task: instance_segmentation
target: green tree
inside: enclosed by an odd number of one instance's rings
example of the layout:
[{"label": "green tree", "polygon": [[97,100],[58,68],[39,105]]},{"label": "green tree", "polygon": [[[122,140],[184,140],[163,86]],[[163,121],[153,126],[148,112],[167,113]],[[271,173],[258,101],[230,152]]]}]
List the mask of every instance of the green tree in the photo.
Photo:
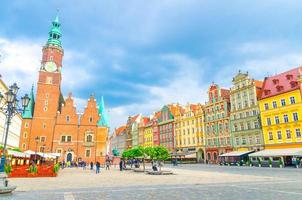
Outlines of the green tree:
[{"label": "green tree", "polygon": [[154,147],[147,149],[148,154],[152,160],[160,161],[159,162],[159,171],[161,171],[161,165],[160,163],[166,160],[170,157],[170,155],[167,149],[168,148],[166,148],[162,146],[158,146]]}]

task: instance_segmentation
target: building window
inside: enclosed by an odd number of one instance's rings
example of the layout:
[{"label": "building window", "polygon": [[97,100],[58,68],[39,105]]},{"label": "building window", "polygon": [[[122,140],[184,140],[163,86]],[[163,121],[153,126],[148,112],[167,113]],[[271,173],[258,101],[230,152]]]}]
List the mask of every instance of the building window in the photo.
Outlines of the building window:
[{"label": "building window", "polygon": [[269,132],[269,140],[273,140],[273,136],[272,132]]},{"label": "building window", "polygon": [[27,138],[27,132],[24,132],[23,134],[23,138]]},{"label": "building window", "polygon": [[254,121],[254,126],[256,129],[259,128],[259,124],[258,121]]},{"label": "building window", "polygon": [[24,126],[26,127],[24,128],[28,128],[29,126],[28,122],[26,122]]},{"label": "building window", "polygon": [[281,140],[282,138],[282,132],[281,131],[277,131],[277,136],[278,140]]},{"label": "building window", "polygon": [[242,144],[245,145],[246,145],[246,138],[244,136],[242,139]]},{"label": "building window", "polygon": [[291,134],[290,130],[287,129],[286,131],[286,135],[287,139],[290,139],[291,138]]},{"label": "building window", "polygon": [[48,109],[46,105],[44,108],[44,111],[47,111]]},{"label": "building window", "polygon": [[22,145],[23,150],[24,149],[26,149],[26,144],[24,142]]},{"label": "building window", "polygon": [[296,128],[298,129],[295,129],[296,133],[296,137],[299,138],[301,138],[301,133],[300,128]]},{"label": "building window", "polygon": [[52,84],[52,77],[47,77],[46,80],[46,84]]},{"label": "building window", "polygon": [[265,103],[264,105],[264,109],[267,110],[269,109],[269,107],[268,103]]},{"label": "building window", "polygon": [[66,140],[66,136],[61,136],[61,142],[65,142]]},{"label": "building window", "polygon": [[247,127],[249,131],[251,129],[251,125],[250,122],[247,122]]},{"label": "building window", "polygon": [[275,123],[278,124],[280,123],[279,118],[278,116],[275,116]]},{"label": "building window", "polygon": [[92,135],[90,134],[89,133],[86,137],[86,142],[92,142]]},{"label": "building window", "polygon": [[298,113],[293,113],[293,117],[294,121],[298,121]]},{"label": "building window", "polygon": [[87,149],[85,153],[86,158],[87,157],[90,157],[90,149]]},{"label": "building window", "polygon": [[42,123],[44,124],[42,125],[45,130],[46,127],[46,123]]},{"label": "building window", "polygon": [[290,102],[291,104],[295,104],[295,97],[290,97]]},{"label": "building window", "polygon": [[251,136],[249,136],[249,143],[252,144],[253,144],[253,137]]},{"label": "building window", "polygon": [[281,106],[285,106],[286,104],[285,99],[281,99]]},{"label": "building window", "polygon": [[66,122],[69,123],[70,121],[70,116],[67,115],[66,118]]},{"label": "building window", "polygon": [[45,136],[41,136],[40,138],[40,142],[45,142],[46,141],[46,137]]},{"label": "building window", "polygon": [[288,123],[288,115],[286,113],[284,116],[283,114],[284,122],[284,123]]},{"label": "building window", "polygon": [[274,101],[272,102],[273,108],[277,108],[277,104],[276,101]]},{"label": "building window", "polygon": [[267,118],[267,124],[268,126],[271,125],[271,121],[270,118]]},{"label": "building window", "polygon": [[57,149],[57,151],[56,152],[61,154],[62,153],[62,149]]},{"label": "building window", "polygon": [[42,146],[38,149],[40,149],[40,152],[45,152],[45,148],[46,147]]},{"label": "building window", "polygon": [[91,117],[89,117],[89,122],[92,123],[93,122],[93,118]]},{"label": "building window", "polygon": [[71,138],[72,140],[71,136],[67,136],[67,142],[71,142]]},{"label": "building window", "polygon": [[260,137],[257,135],[255,139],[256,139],[256,144],[260,144]]}]

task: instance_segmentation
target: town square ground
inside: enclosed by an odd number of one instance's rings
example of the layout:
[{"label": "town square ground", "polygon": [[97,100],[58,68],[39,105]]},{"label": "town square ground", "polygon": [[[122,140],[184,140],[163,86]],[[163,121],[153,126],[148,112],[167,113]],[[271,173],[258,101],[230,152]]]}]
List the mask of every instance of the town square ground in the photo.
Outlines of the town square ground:
[{"label": "town square ground", "polygon": [[26,178],[10,179],[10,184],[17,186],[17,190],[11,195],[1,196],[0,199],[15,200],[19,199],[34,200],[52,200],[63,199],[68,200],[87,199],[302,199],[302,170],[291,168],[266,168],[244,167],[235,167],[207,165],[181,165],[174,167],[166,165],[164,170],[171,170],[176,174],[163,176],[145,174],[131,171],[132,170],[119,172],[118,168],[112,167],[108,172],[102,168],[100,175],[88,169],[84,170],[80,168],[68,168],[60,171],[58,177],[52,178]]}]

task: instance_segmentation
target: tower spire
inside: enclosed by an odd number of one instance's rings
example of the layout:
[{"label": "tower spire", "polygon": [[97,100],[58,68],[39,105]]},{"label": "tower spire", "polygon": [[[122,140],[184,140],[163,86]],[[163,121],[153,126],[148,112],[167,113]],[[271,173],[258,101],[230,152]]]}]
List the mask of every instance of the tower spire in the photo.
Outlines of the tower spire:
[{"label": "tower spire", "polygon": [[29,104],[25,108],[22,114],[22,118],[25,119],[31,119],[33,118],[34,106],[35,102],[34,101],[34,85],[32,85],[30,96],[30,99]]},{"label": "tower spire", "polygon": [[105,109],[104,100],[103,96],[101,96],[101,101],[99,102],[98,103],[100,120],[98,122],[98,126],[102,126],[109,127],[108,113],[107,113]]},{"label": "tower spire", "polygon": [[47,45],[52,45],[61,47],[61,40],[60,40],[62,35],[61,32],[60,27],[61,25],[59,19],[58,11],[57,9],[57,13],[55,18],[53,22],[52,21],[52,26],[49,32],[49,36],[47,41]]}]

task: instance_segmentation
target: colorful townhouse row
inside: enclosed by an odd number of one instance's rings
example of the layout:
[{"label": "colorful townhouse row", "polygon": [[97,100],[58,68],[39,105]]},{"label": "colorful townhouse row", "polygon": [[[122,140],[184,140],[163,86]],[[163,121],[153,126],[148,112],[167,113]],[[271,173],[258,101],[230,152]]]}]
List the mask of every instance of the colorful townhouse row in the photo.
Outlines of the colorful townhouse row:
[{"label": "colorful townhouse row", "polygon": [[118,149],[119,152],[137,146],[152,146],[161,145],[167,147],[172,154],[182,153],[187,155],[194,154],[198,162],[217,163],[220,156],[230,152],[262,152],[262,156],[268,151],[275,150],[286,159],[292,158],[289,152],[296,155],[302,154],[301,120],[302,116],[302,107],[301,103],[302,87],[302,66],[273,76],[267,77],[262,81],[252,79],[249,74],[239,71],[232,81],[232,87],[229,89],[225,89],[214,83],[211,84],[208,91],[208,100],[204,105],[200,104],[188,104],[184,106],[177,104],[171,104],[163,106],[161,110],[155,112],[149,117],[144,117],[140,114],[133,116],[129,116],[126,125],[116,129],[110,139],[110,149]]}]

